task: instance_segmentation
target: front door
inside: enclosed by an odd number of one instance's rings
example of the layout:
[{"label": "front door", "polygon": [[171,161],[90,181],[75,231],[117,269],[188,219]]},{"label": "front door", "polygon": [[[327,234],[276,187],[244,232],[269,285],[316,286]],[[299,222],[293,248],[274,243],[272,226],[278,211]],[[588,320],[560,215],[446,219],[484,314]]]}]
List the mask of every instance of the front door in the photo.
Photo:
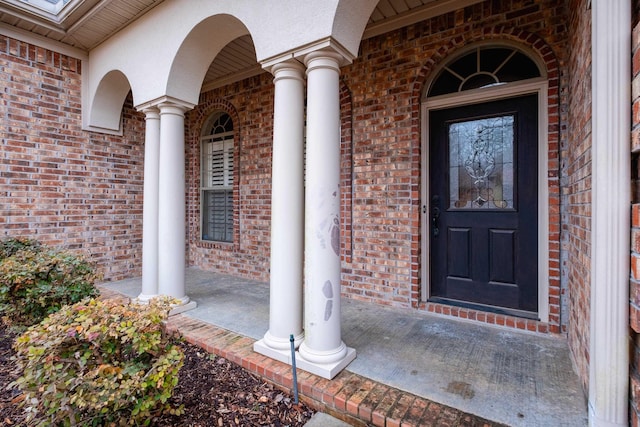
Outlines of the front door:
[{"label": "front door", "polygon": [[431,300],[460,305],[474,306],[479,305],[490,310],[511,312],[533,318],[538,309],[537,241],[538,207],[537,171],[538,151],[537,94],[521,97],[430,112],[430,139],[429,164],[430,176],[429,213],[425,216],[429,222],[431,270]]}]

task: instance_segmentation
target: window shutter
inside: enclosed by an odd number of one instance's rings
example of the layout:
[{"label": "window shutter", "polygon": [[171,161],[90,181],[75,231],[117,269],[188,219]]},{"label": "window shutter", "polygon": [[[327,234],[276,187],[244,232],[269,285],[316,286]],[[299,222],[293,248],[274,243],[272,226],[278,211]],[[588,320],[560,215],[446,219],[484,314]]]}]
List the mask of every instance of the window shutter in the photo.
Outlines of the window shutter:
[{"label": "window shutter", "polygon": [[226,174],[225,175],[225,184],[223,185],[231,186],[233,185],[234,165],[233,140],[226,140],[224,150],[225,170]]},{"label": "window shutter", "polygon": [[222,149],[222,143],[212,143],[211,146],[212,152],[210,156],[210,167],[211,179],[207,187],[215,187],[225,185],[224,176],[224,152]]}]

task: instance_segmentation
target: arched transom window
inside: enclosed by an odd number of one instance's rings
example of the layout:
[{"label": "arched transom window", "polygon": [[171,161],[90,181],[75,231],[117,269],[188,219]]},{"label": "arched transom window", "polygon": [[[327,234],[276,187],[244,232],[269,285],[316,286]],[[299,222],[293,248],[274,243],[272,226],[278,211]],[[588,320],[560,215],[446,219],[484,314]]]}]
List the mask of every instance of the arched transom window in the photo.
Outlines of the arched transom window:
[{"label": "arched transom window", "polygon": [[201,134],[201,144],[202,148],[201,159],[202,240],[229,242],[233,241],[233,198],[234,154],[234,133],[233,122],[229,114],[222,112],[216,112],[206,121]]},{"label": "arched transom window", "polygon": [[487,46],[481,46],[455,59],[442,68],[434,80],[428,92],[429,97],[460,92],[468,90],[499,85],[511,82],[533,78],[542,76],[540,70],[535,62],[524,53],[514,48],[506,46],[495,47]]}]

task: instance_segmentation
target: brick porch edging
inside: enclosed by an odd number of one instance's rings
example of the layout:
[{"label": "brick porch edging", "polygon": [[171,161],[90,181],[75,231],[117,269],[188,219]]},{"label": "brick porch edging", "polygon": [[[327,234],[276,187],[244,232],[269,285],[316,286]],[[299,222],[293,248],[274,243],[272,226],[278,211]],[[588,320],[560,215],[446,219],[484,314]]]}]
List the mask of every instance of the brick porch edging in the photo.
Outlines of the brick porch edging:
[{"label": "brick porch edging", "polygon": [[[325,412],[355,426],[400,427],[435,426],[450,427],[498,427],[502,425],[420,397],[383,384],[357,374],[344,370],[331,381],[298,369],[297,374],[299,397],[308,405],[319,411]],[[253,347],[255,340],[179,313],[166,321],[167,332],[177,333],[188,342],[241,366],[248,371],[262,378],[287,393],[292,394],[293,384],[291,366],[254,352]],[[122,299],[124,303],[130,299],[114,291],[101,288],[101,297]]]}]

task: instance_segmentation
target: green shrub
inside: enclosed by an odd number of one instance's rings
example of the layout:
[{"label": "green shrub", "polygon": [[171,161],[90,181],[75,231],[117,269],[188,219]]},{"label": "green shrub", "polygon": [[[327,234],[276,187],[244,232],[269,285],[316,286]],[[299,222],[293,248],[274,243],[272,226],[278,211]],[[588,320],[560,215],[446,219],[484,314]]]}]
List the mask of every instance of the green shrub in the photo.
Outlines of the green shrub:
[{"label": "green shrub", "polygon": [[81,257],[65,251],[45,246],[31,240],[10,239],[2,242],[0,246],[0,314],[12,324],[30,326],[40,322],[48,315],[58,310],[64,305],[75,303],[87,297],[95,296],[99,293],[93,284],[98,278],[93,264]]},{"label": "green shrub", "polygon": [[36,240],[25,238],[11,238],[0,241],[0,261],[11,256],[17,252],[21,250],[28,249],[38,250],[42,247],[41,243]]},{"label": "green shrub", "polygon": [[165,411],[180,414],[183,408],[172,409],[167,401],[178,381],[178,374],[183,362],[183,353],[163,331],[162,322],[167,316],[169,301],[153,301],[147,306],[90,299],[64,308],[33,327],[15,341],[17,365],[24,373],[15,383],[25,394],[24,405],[30,421],[40,426],[59,426],[148,425],[152,417]]}]

